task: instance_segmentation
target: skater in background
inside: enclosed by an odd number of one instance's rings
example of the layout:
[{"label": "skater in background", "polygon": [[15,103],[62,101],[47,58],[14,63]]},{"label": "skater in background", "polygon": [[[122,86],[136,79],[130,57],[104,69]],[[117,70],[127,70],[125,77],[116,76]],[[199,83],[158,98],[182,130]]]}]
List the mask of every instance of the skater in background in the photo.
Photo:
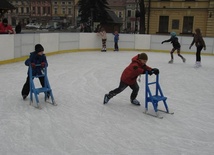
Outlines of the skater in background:
[{"label": "skater in background", "polygon": [[0,24],[0,34],[14,34],[14,32],[11,26],[11,25],[8,24],[8,21],[5,17]]},{"label": "skater in background", "polygon": [[[32,74],[33,76],[38,75],[42,75],[43,68],[46,66],[48,66],[48,63],[45,54],[43,53],[44,51],[44,49],[42,45],[40,44],[36,44],[35,47],[35,51],[29,54],[31,55],[29,57],[25,62],[26,67],[31,65],[32,69]],[[28,67],[27,78],[25,84],[23,86],[21,93],[24,101],[29,94],[30,90],[30,77],[29,69]],[[43,88],[45,84],[44,79],[45,81],[44,77],[39,77],[39,80],[42,86]],[[47,93],[47,97],[49,98],[49,93]],[[37,66],[35,65],[39,64],[42,66]]]},{"label": "skater in background", "polygon": [[193,37],[193,40],[189,48],[190,50],[193,45],[195,42],[196,50],[196,61],[195,66],[196,68],[201,67],[201,51],[204,47],[204,50],[206,50],[206,46],[204,40],[202,36],[201,31],[199,28],[195,29],[195,33]]},{"label": "skater in background", "polygon": [[140,106],[140,103],[136,98],[138,94],[139,88],[139,86],[137,82],[137,77],[142,74],[145,74],[146,70],[151,76],[154,72],[155,75],[159,74],[159,70],[156,68],[152,68],[146,65],[148,58],[147,54],[145,53],[141,53],[132,58],[131,63],[126,67],[121,76],[120,81],[119,87],[111,91],[107,94],[105,94],[104,99],[104,104],[107,104],[110,99],[120,93],[129,86],[132,90],[132,92],[130,98],[131,103],[135,105]]},{"label": "skater in background", "polygon": [[114,51],[119,51],[118,43],[119,37],[118,31],[116,31],[113,33],[114,37]]},{"label": "skater in background", "polygon": [[100,51],[105,52],[106,52],[106,45],[107,37],[106,32],[104,28],[101,28],[100,32],[98,32],[98,35],[101,37],[102,41],[102,50]]},{"label": "skater in background", "polygon": [[181,46],[179,42],[175,32],[172,32],[170,33],[171,37],[170,39],[166,40],[163,41],[162,44],[166,42],[171,42],[173,47],[170,53],[171,57],[171,60],[167,63],[173,63],[174,57],[173,58],[173,53],[174,53],[176,49],[177,51],[177,53],[180,58],[181,58],[184,63],[186,62],[186,60],[180,53],[180,48]]}]

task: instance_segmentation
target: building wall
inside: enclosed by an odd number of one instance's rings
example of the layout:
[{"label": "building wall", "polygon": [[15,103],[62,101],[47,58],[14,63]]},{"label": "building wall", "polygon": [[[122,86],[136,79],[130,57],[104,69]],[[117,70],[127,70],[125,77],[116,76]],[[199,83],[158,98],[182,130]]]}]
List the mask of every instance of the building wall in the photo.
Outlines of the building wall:
[{"label": "building wall", "polygon": [[52,0],[52,12],[53,18],[54,20],[58,20],[65,23],[71,23],[69,24],[73,25],[75,21],[74,22],[75,16],[75,1],[73,0]]},{"label": "building wall", "polygon": [[[184,15],[185,16],[193,16],[194,20],[193,21],[193,25],[192,32],[189,32],[189,34],[194,33],[195,28],[200,28],[204,36],[214,36],[213,25],[214,27],[214,16],[210,16],[210,12],[212,14],[214,10],[214,6],[213,1],[203,0],[191,2],[186,2],[182,0],[172,0],[168,2],[161,1],[163,2],[157,1],[151,1],[151,5],[150,12],[151,10],[150,17],[149,28],[150,28],[148,33],[150,34],[154,34],[159,33],[159,17],[162,16],[168,16],[169,18],[168,32],[174,31],[178,34],[184,35],[188,35],[187,34],[183,32]],[[174,20],[178,20],[179,22],[179,28],[177,29],[173,29],[172,26],[172,21]]]},{"label": "building wall", "polygon": [[122,25],[120,29],[122,30],[126,28],[126,1],[124,0],[116,0],[118,1],[112,0],[108,0],[109,8],[116,14],[118,18],[120,18],[123,24]]}]

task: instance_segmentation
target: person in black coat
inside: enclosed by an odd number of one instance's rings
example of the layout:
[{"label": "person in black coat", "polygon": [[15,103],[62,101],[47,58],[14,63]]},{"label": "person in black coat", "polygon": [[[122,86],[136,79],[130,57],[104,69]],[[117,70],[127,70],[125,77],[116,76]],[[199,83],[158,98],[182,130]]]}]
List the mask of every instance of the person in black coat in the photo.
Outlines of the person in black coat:
[{"label": "person in black coat", "polygon": [[[30,53],[30,57],[25,61],[25,65],[28,66],[30,66],[31,64],[32,70],[32,75],[34,76],[38,75],[42,75],[43,68],[47,67],[48,65],[48,63],[45,54],[43,53],[44,51],[44,49],[42,45],[41,44],[37,44],[36,46],[35,44],[35,51]],[[29,94],[30,90],[30,79],[29,67],[28,69],[28,75],[25,84],[23,86],[21,93],[24,101]],[[39,80],[42,86],[43,88],[45,84],[44,77],[39,77]],[[42,66],[37,66],[35,65],[39,64]],[[49,98],[49,94],[48,92],[48,96]]]},{"label": "person in black coat", "polygon": [[186,60],[180,53],[180,48],[181,46],[179,42],[175,32],[171,32],[170,35],[171,33],[171,38],[167,40],[164,40],[162,43],[162,44],[166,42],[171,42],[173,47],[170,53],[171,57],[171,61],[170,59],[169,63],[173,63],[173,58],[174,60],[173,54],[176,49],[177,51],[177,53],[180,58],[181,58],[184,63],[186,62]]},{"label": "person in black coat", "polygon": [[18,33],[21,33],[22,27],[21,28],[21,23],[20,22],[16,25],[15,30],[15,31],[18,35]]}]

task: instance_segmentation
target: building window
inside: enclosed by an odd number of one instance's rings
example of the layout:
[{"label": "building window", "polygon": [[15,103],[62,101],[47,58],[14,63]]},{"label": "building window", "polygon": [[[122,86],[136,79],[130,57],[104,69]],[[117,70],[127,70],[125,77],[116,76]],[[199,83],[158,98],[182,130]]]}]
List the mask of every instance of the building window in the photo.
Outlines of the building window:
[{"label": "building window", "polygon": [[36,10],[34,6],[32,12],[34,15],[36,12]]},{"label": "building window", "polygon": [[54,14],[57,14],[58,11],[57,8],[54,8]]},{"label": "building window", "polygon": [[24,11],[24,8],[22,6],[21,8],[21,12],[23,15]]},{"label": "building window", "polygon": [[39,7],[37,7],[38,14],[41,14],[41,8]]},{"label": "building window", "polygon": [[47,11],[48,15],[50,15],[51,9],[52,8],[48,7],[48,13]]},{"label": "building window", "polygon": [[159,31],[157,32],[164,33],[168,33],[169,18],[169,16],[160,16],[159,19]]},{"label": "building window", "polygon": [[72,9],[70,8],[68,8],[68,14],[71,15],[72,13]]},{"label": "building window", "polygon": [[62,8],[62,14],[66,14],[66,9],[64,8]]},{"label": "building window", "polygon": [[179,29],[179,20],[175,19],[176,20],[172,20],[172,29]]},{"label": "building window", "polygon": [[122,12],[119,12],[119,18],[122,18]]},{"label": "building window", "polygon": [[181,33],[192,33],[193,31],[193,23],[194,17],[192,16],[184,16],[183,21],[183,32]]},{"label": "building window", "polygon": [[62,5],[65,5],[65,2],[61,2]]},{"label": "building window", "polygon": [[194,0],[184,0],[187,1],[196,1]]},{"label": "building window", "polygon": [[46,14],[46,9],[47,8],[43,7],[43,14]]},{"label": "building window", "polygon": [[29,7],[26,8],[26,13],[29,13]]},{"label": "building window", "polygon": [[57,2],[54,2],[55,5],[57,5]]},{"label": "building window", "polygon": [[128,10],[127,15],[127,17],[131,17],[131,10]]}]

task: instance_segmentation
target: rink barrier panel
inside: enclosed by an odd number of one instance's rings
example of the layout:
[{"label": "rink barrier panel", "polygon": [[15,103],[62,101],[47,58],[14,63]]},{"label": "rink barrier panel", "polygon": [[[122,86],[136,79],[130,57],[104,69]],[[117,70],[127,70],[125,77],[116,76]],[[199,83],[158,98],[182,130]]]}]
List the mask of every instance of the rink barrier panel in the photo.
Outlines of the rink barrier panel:
[{"label": "rink barrier panel", "polygon": [[[45,55],[51,55],[65,53],[73,52],[92,51],[100,51],[102,45],[101,38],[95,33],[35,33],[29,34],[2,35],[0,35],[0,64],[4,64],[16,62],[25,60],[27,56],[29,56],[30,52],[33,52],[35,44],[39,43],[43,45],[45,50]],[[161,44],[163,40],[169,39],[170,35],[152,35],[130,34],[120,34],[119,38],[119,43],[118,43],[120,51],[141,51],[164,52],[169,52],[172,48],[171,43],[167,43]],[[189,46],[191,42],[193,38],[184,36],[178,36],[179,40],[181,44],[181,53],[195,54],[196,49],[194,45],[190,51]],[[206,51],[202,50],[202,55],[214,55],[214,38],[209,37],[204,37],[206,45]],[[114,45],[114,38],[113,34],[109,33],[107,35],[107,51],[113,51]]]}]

